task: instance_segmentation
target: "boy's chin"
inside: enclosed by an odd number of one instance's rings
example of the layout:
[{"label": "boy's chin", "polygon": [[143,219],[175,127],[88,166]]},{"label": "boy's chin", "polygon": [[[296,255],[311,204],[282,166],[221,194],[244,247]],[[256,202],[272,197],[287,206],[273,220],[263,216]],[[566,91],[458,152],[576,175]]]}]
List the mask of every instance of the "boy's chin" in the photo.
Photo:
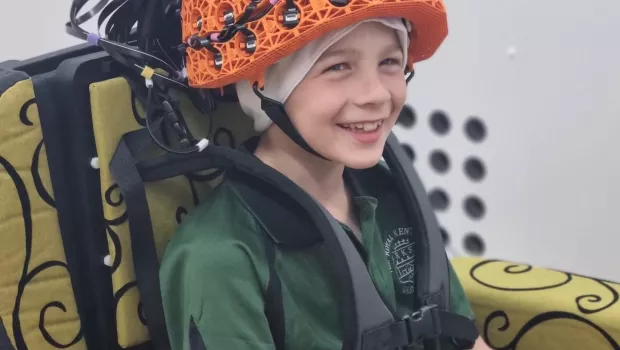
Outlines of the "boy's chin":
[{"label": "boy's chin", "polygon": [[367,169],[373,167],[379,163],[381,159],[382,153],[377,152],[377,154],[372,154],[368,153],[364,154],[363,153],[355,157],[349,157],[343,162],[345,166],[349,168],[358,170]]}]

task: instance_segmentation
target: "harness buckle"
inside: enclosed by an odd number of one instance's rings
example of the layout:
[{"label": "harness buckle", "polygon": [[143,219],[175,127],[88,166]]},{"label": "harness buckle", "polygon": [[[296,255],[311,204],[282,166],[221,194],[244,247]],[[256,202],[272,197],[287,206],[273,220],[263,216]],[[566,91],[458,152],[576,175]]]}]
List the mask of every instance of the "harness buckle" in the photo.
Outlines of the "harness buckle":
[{"label": "harness buckle", "polygon": [[439,310],[437,305],[425,305],[411,315],[403,318],[407,326],[409,342],[414,343],[422,339],[435,338],[441,334],[441,324],[439,314]]}]

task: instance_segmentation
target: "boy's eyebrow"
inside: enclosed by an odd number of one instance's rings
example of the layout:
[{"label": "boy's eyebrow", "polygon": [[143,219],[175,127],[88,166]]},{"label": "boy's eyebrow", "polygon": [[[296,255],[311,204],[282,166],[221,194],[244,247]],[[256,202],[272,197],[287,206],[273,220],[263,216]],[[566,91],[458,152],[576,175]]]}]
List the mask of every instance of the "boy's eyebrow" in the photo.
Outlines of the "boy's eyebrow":
[{"label": "boy's eyebrow", "polygon": [[328,50],[323,53],[319,58],[317,61],[318,62],[334,56],[346,55],[348,54],[359,55],[359,53],[357,50],[349,48],[340,48],[338,49]]},{"label": "boy's eyebrow", "polygon": [[391,43],[390,45],[386,46],[384,50],[381,52],[386,53],[390,53],[396,51],[397,51],[402,54],[403,52],[402,48],[400,44],[401,43]]},{"label": "boy's eyebrow", "polygon": [[[337,48],[339,49],[327,50],[321,55],[317,61],[318,62],[322,61],[334,56],[349,55],[359,55],[359,51],[353,48]],[[384,54],[392,52],[397,51],[402,54],[402,49],[399,43],[392,43],[384,47],[382,51],[383,55]]]}]

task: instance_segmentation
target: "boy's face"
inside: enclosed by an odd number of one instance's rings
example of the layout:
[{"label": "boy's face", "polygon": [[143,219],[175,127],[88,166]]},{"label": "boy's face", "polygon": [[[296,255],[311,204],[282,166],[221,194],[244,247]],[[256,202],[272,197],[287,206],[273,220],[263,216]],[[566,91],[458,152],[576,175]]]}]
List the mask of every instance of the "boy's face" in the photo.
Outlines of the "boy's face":
[{"label": "boy's face", "polygon": [[326,50],[286,101],[285,107],[293,123],[301,135],[311,147],[326,158],[351,168],[360,169],[374,166],[379,161],[387,138],[405,102],[406,96],[406,84],[404,74],[404,59],[402,50],[395,30],[380,23],[367,22],[360,25]]}]

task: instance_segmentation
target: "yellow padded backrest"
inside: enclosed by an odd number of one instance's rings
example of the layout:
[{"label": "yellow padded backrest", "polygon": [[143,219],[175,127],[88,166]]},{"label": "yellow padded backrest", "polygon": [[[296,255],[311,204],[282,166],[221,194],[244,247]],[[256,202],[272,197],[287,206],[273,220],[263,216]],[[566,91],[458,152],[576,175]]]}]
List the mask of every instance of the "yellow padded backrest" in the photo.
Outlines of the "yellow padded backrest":
[{"label": "yellow padded backrest", "polygon": [[[139,123],[144,117],[144,108],[132,96],[130,88],[124,78],[117,78],[90,85],[93,126],[95,134],[97,153],[100,165],[101,193],[109,245],[113,288],[117,302],[116,315],[119,344],[124,348],[140,344],[150,339],[140,309],[140,298],[136,283],[131,250],[130,234],[125,205],[108,167],[110,161],[123,134],[144,127]],[[146,183],[147,198],[160,260],[166,245],[184,214],[196,205],[198,200],[208,193],[220,180],[222,176],[206,176],[215,172],[211,170],[203,173],[205,179],[181,176],[154,183]],[[221,108],[217,116],[207,116],[197,111],[186,96],[179,96],[181,100],[181,109],[195,138],[206,137],[212,126],[215,137],[211,142],[233,146],[251,136],[253,132],[251,121],[238,109]]]},{"label": "yellow padded backrest", "polygon": [[13,346],[18,349],[60,349],[80,350],[86,348],[81,331],[81,323],[78,314],[58,223],[47,160],[32,82],[25,75],[21,81],[13,82],[19,73],[4,71],[0,83],[0,132],[0,316]]},{"label": "yellow padded backrest", "polygon": [[452,263],[473,306],[479,328],[489,344],[494,348],[522,350],[577,350],[590,349],[595,350],[620,349],[620,284],[558,271],[498,260],[485,260],[477,258],[455,258]]}]

